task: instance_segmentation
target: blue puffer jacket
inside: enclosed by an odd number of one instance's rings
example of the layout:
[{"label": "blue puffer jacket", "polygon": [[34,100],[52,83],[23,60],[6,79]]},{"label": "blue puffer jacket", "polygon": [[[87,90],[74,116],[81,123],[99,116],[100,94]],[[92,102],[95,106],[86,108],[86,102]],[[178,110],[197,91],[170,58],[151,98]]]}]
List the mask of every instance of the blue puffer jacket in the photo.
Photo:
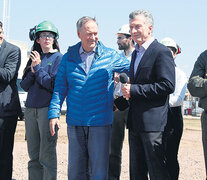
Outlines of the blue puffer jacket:
[{"label": "blue puffer jacket", "polygon": [[81,58],[79,54],[79,49],[81,45],[81,41],[77,44],[69,48],[67,53],[63,57],[57,73],[55,82],[55,86],[52,99],[49,108],[48,119],[59,117],[61,106],[63,102],[65,97],[67,96],[67,116],[66,121],[68,125],[77,126],[103,126],[107,125],[112,124],[113,118],[113,97],[114,83],[113,76],[114,72],[123,72],[121,71],[129,72],[129,62],[126,58],[122,57],[114,50],[106,47],[100,42],[97,43],[97,46],[95,56],[88,74],[86,74],[83,68],[83,64]]}]

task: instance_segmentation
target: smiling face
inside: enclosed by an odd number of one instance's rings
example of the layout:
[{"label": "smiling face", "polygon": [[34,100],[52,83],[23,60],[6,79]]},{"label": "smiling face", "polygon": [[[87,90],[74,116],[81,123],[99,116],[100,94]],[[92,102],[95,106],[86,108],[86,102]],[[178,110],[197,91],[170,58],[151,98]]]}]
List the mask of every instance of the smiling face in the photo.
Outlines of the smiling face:
[{"label": "smiling face", "polygon": [[142,15],[137,15],[134,19],[130,19],[130,32],[132,37],[137,44],[141,46],[141,45],[149,39],[151,38],[152,34],[152,24],[151,26],[147,26],[145,17]]},{"label": "smiling face", "polygon": [[78,29],[78,36],[81,40],[83,49],[87,52],[89,52],[93,50],[93,49],[96,45],[98,41],[98,27],[96,23],[97,22],[95,22],[91,20],[83,24],[81,28],[80,29],[79,31]]},{"label": "smiling face", "polygon": [[38,39],[35,41],[40,44],[41,47],[43,52],[45,53],[49,52],[53,50],[53,46],[54,40],[55,35],[53,33],[49,32],[41,32]]}]

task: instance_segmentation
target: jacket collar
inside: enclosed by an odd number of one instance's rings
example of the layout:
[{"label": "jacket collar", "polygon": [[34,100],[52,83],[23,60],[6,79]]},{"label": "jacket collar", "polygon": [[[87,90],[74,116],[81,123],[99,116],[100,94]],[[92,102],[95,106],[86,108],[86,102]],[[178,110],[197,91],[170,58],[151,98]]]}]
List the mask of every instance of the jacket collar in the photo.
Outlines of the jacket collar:
[{"label": "jacket collar", "polygon": [[4,38],[3,41],[1,45],[0,44],[0,48],[5,48],[6,46],[6,42],[7,42]]},{"label": "jacket collar", "polygon": [[[76,45],[69,47],[67,52],[68,54],[68,58],[69,56],[70,60],[72,60],[76,62],[80,63],[82,62],[79,52],[79,50],[81,46],[81,42],[78,42]],[[105,48],[103,44],[99,41],[98,40],[96,47],[95,54],[94,58],[97,59],[97,57],[101,56],[104,50],[103,49]]]},{"label": "jacket collar", "polygon": [[148,59],[149,59],[151,54],[153,50],[157,44],[158,43],[156,39],[154,39],[154,40],[149,46],[146,50],[146,51],[143,56],[138,66],[138,68],[134,77],[134,64],[136,57],[136,50],[133,52],[132,59],[131,67],[129,68],[131,68],[130,73],[131,71],[130,76],[131,80],[132,78],[132,83],[138,76],[138,72],[139,74],[140,69],[145,62],[147,58]]}]

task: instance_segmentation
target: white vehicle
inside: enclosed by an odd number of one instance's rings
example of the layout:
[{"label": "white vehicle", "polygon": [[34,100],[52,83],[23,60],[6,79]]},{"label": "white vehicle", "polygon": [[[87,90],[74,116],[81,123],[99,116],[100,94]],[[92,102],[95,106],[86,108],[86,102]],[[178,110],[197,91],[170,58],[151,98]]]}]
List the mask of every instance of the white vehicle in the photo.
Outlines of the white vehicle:
[{"label": "white vehicle", "polygon": [[26,92],[22,89],[20,85],[21,79],[17,79],[18,94],[19,94],[20,103],[23,113],[24,113],[25,108],[25,104],[27,96],[27,92]]}]

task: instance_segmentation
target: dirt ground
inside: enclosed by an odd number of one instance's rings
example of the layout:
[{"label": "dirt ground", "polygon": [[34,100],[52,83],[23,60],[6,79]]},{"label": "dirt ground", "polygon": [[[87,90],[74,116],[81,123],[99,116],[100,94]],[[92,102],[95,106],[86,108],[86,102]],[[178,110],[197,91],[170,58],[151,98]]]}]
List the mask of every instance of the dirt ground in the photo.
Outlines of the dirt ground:
[{"label": "dirt ground", "polygon": [[[203,152],[201,138],[201,134],[200,121],[199,119],[193,120],[186,117],[185,119],[184,130],[179,151],[180,173],[180,180],[205,180],[205,169],[204,165]],[[29,159],[27,152],[27,148],[25,138],[25,127],[23,121],[18,121],[17,129],[16,130],[14,150],[13,180],[28,180],[27,163]],[[59,131],[58,143],[57,147],[58,159],[58,180],[67,180],[67,163],[68,145],[65,119],[64,115],[61,119],[61,128]],[[129,180],[129,150],[127,136],[126,132],[126,137],[124,142],[123,153],[121,180]]]}]

